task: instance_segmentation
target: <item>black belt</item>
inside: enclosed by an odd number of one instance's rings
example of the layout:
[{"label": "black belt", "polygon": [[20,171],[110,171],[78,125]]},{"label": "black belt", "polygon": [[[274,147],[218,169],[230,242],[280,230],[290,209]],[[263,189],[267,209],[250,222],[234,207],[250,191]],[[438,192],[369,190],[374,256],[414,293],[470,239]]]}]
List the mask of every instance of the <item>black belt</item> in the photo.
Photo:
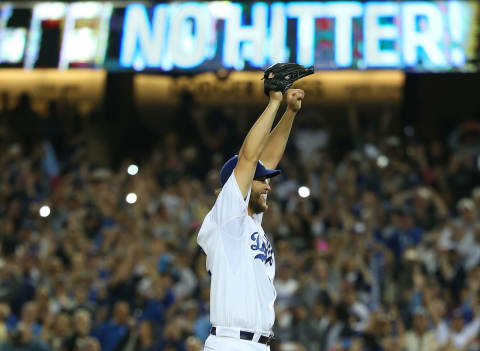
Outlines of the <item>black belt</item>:
[{"label": "black belt", "polygon": [[[274,340],[274,336],[272,335],[268,337],[267,337],[263,335],[259,337],[258,343],[269,345],[271,345],[272,344]],[[244,331],[240,331],[240,339],[252,341],[254,336],[253,332]],[[216,335],[216,327],[212,327],[210,331],[211,335]]]}]

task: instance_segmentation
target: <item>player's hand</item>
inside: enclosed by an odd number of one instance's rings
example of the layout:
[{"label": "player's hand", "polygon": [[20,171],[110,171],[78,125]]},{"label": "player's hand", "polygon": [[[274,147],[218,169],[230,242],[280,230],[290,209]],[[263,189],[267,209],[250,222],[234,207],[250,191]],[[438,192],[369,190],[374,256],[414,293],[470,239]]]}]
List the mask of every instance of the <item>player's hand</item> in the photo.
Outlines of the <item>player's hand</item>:
[{"label": "player's hand", "polygon": [[297,112],[301,109],[301,104],[305,94],[303,90],[301,89],[288,89],[286,93],[286,96],[287,108],[293,111],[293,112]]},{"label": "player's hand", "polygon": [[275,91],[271,90],[269,93],[270,99],[271,101],[275,101],[280,102],[283,100],[283,94],[280,92],[279,91]]}]

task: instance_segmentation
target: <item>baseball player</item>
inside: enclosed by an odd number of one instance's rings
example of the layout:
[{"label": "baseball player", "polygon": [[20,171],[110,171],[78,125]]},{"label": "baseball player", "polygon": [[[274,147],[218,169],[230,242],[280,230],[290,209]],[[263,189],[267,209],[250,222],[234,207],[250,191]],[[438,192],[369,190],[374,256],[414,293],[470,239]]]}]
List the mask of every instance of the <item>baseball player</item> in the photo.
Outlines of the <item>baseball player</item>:
[{"label": "baseball player", "polygon": [[[274,322],[274,304],[276,293],[273,283],[275,272],[275,260],[272,245],[261,226],[263,214],[267,209],[267,196],[271,189],[269,179],[281,173],[276,168],[283,155],[295,116],[300,110],[305,91],[298,89],[288,89],[294,81],[314,72],[312,68],[303,68],[300,64],[275,64],[264,72],[264,88],[269,100],[266,108],[249,131],[238,154],[229,159],[223,166],[220,172],[220,181],[222,188],[211,211],[205,217],[198,235],[197,241],[207,256],[206,267],[211,276],[210,319],[212,326],[210,334],[206,341],[204,350],[232,351],[249,350],[269,350],[273,337],[272,329]],[[287,105],[286,111],[275,128],[271,131],[276,114],[284,97]]]}]

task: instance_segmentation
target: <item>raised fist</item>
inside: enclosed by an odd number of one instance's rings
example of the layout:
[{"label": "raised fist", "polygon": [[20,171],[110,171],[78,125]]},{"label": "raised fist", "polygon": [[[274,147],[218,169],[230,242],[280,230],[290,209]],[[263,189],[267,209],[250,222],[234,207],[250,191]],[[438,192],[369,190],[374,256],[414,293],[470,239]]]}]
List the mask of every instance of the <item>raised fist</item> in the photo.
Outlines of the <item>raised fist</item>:
[{"label": "raised fist", "polygon": [[286,102],[288,106],[289,109],[295,112],[299,111],[301,107],[301,104],[305,94],[303,90],[301,89],[288,89],[286,93]]}]

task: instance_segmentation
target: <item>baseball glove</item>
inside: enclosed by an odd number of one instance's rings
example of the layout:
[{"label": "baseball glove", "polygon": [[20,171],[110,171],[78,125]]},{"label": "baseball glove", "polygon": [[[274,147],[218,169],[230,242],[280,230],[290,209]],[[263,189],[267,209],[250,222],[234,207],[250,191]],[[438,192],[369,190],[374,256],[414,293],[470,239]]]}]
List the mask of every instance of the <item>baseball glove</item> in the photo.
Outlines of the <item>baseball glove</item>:
[{"label": "baseball glove", "polygon": [[264,77],[262,78],[264,81],[264,92],[268,97],[270,90],[283,92],[282,94],[296,81],[315,72],[313,67],[306,68],[301,65],[294,63],[278,63],[271,66],[264,71]]}]

